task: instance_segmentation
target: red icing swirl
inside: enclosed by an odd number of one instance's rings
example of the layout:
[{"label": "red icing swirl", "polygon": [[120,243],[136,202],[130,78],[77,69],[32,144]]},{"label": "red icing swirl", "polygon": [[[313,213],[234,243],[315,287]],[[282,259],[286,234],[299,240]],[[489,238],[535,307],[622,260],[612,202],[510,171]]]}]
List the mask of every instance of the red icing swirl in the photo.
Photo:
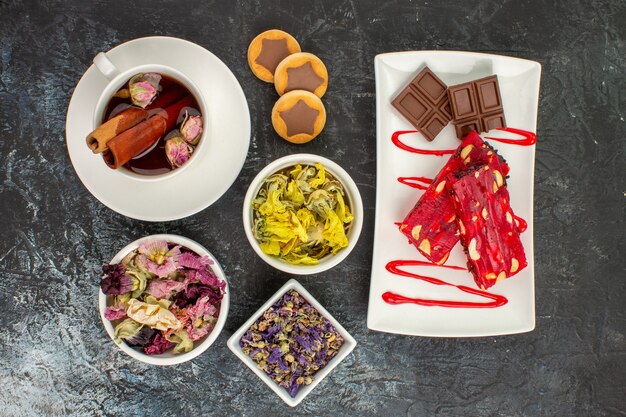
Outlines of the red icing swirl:
[{"label": "red icing swirl", "polygon": [[426,190],[432,182],[432,178],[422,177],[398,177],[397,180],[401,183],[410,187],[422,190]]},{"label": "red icing swirl", "polygon": [[426,299],[408,297],[391,292],[385,292],[382,296],[383,300],[390,304],[401,304],[408,303],[426,306],[437,306],[453,308],[492,308],[499,307],[509,302],[505,297],[495,294],[461,285],[455,285],[434,277],[408,272],[399,267],[406,266],[432,266],[457,270],[466,270],[466,268],[457,266],[443,265],[439,265],[429,262],[414,260],[395,260],[387,263],[386,268],[391,273],[402,276],[422,280],[435,285],[442,285],[455,287],[463,292],[472,294],[492,300],[488,302],[476,302]]},{"label": "red icing swirl", "polygon": [[536,144],[536,134],[531,132],[520,129],[507,127],[508,128],[501,128],[495,129],[502,131],[517,134],[523,137],[523,139],[511,139],[488,137],[484,138],[507,144],[511,144],[521,146],[531,146]]},{"label": "red icing swirl", "polygon": [[457,149],[447,150],[428,150],[412,147],[406,144],[400,140],[400,136],[405,134],[414,133],[420,132],[416,130],[408,130],[406,131],[397,131],[393,133],[391,139],[394,144],[399,148],[406,151],[414,153],[439,156],[450,155],[454,154]]}]

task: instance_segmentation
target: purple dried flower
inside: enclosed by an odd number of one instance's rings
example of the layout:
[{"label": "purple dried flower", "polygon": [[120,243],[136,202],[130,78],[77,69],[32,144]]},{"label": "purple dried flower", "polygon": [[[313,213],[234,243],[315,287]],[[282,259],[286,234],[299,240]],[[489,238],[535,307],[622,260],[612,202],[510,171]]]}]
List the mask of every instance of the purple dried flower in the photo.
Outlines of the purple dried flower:
[{"label": "purple dried flower", "polygon": [[175,302],[176,306],[180,308],[184,308],[190,305],[194,305],[197,301],[199,299],[203,297],[208,296],[214,303],[219,302],[222,298],[222,294],[217,292],[212,288],[203,284],[191,284],[187,286],[186,290],[178,293],[175,298]]},{"label": "purple dried flower", "polygon": [[249,328],[239,342],[244,353],[252,358],[262,370],[294,397],[302,386],[310,384],[316,371],[327,365],[344,343],[343,338],[316,309],[307,302],[296,291],[292,290],[286,293]]},{"label": "purple dried flower", "polygon": [[302,348],[304,348],[308,353],[312,353],[311,344],[310,344],[308,339],[302,336],[296,336],[295,338],[296,340]]},{"label": "purple dried flower", "polygon": [[133,287],[132,279],[126,274],[126,270],[124,266],[120,264],[116,264],[112,265],[103,265],[103,274],[100,285],[102,290],[105,295],[120,295],[132,291]]},{"label": "purple dried flower", "polygon": [[280,358],[281,360],[282,355],[282,351],[278,348],[272,348],[271,351],[270,355],[268,359],[268,362],[273,363],[277,363]]},{"label": "purple dried flower", "polygon": [[297,361],[301,366],[305,366],[309,363],[304,355],[298,355]]},{"label": "purple dried flower", "polygon": [[291,384],[288,390],[289,395],[294,399],[298,392],[300,387],[295,379]]},{"label": "purple dried flower", "polygon": [[261,334],[264,340],[270,340],[276,333],[280,332],[281,328],[282,327],[279,324],[269,327],[267,331]]},{"label": "purple dried flower", "polygon": [[155,333],[144,347],[143,349],[146,354],[150,355],[157,354],[161,354],[174,347],[174,343],[168,341],[165,337],[161,332]]}]

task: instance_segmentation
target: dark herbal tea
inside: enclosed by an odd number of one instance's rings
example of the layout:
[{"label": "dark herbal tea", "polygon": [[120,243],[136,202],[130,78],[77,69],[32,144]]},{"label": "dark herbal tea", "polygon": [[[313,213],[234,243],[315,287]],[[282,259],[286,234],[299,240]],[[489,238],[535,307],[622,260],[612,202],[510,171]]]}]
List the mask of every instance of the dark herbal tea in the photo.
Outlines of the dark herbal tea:
[{"label": "dark herbal tea", "polygon": [[[159,95],[171,94],[173,90],[179,91],[177,95],[181,97],[191,97],[189,105],[182,108],[178,114],[174,129],[168,131],[163,135],[159,139],[155,144],[135,156],[122,166],[128,170],[137,174],[148,176],[164,174],[176,169],[168,159],[165,148],[167,140],[180,134],[179,129],[184,119],[189,116],[201,116],[198,104],[194,96],[184,85],[173,78],[163,75],[159,85]],[[130,98],[123,98],[124,92],[127,88],[127,84],[124,84],[111,99],[106,106],[102,123],[106,122],[122,112],[133,106]],[[166,109],[149,105],[146,109],[151,117],[157,114],[164,114]],[[195,150],[195,146],[189,145],[191,149]],[[158,95],[156,99],[153,103],[158,103]],[[107,154],[103,154],[105,159]]]}]

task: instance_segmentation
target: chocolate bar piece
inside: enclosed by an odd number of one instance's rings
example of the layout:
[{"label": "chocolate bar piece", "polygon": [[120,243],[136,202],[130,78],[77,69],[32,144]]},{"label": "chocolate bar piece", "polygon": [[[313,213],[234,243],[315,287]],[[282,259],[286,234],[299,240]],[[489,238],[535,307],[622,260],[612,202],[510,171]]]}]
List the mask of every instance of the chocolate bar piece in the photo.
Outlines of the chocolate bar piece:
[{"label": "chocolate bar piece", "polygon": [[451,119],[452,115],[449,101],[446,92],[447,86],[426,66],[396,97],[391,103],[411,124],[425,136],[427,140],[432,141],[447,124]]},{"label": "chocolate bar piece", "polygon": [[455,153],[448,161],[433,180],[430,186],[422,195],[414,207],[400,224],[400,230],[428,260],[437,264],[443,264],[447,259],[451,250],[455,246],[459,239],[458,227],[456,221],[456,211],[445,180],[449,174],[457,174],[475,165],[481,165],[485,164],[501,172],[504,177],[509,173],[509,167],[496,151],[475,132],[471,132],[463,141]]},{"label": "chocolate bar piece", "polygon": [[505,128],[506,124],[498,82],[497,76],[494,75],[466,83],[448,87],[448,96],[450,103],[452,116],[452,120],[456,130],[457,137],[461,139],[467,135],[470,131],[485,132],[497,128]]},{"label": "chocolate bar piece", "polygon": [[527,266],[527,261],[520,238],[519,231],[510,203],[510,199],[505,180],[505,174],[496,167],[485,165],[480,165],[456,174],[449,174],[447,178],[457,216],[457,222],[460,233],[460,238],[468,257],[468,269],[473,275],[478,286],[484,290],[515,274]]}]

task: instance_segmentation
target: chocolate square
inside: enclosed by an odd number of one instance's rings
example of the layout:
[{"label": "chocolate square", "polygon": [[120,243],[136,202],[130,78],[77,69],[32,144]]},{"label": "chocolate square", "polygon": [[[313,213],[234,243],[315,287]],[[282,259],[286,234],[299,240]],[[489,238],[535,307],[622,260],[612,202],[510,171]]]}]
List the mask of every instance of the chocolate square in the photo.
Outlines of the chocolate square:
[{"label": "chocolate square", "polygon": [[437,111],[447,120],[452,120],[452,112],[449,100],[444,100]]},{"label": "chocolate square", "polygon": [[463,84],[451,87],[448,90],[449,99],[451,104],[453,119],[458,120],[474,117],[478,115],[478,108],[474,90],[472,83]]},{"label": "chocolate square", "polygon": [[391,103],[406,119],[431,142],[435,137],[451,119],[451,113],[447,91],[447,86],[426,66],[409,84],[405,86]]},{"label": "chocolate square", "polygon": [[411,85],[415,90],[419,92],[432,103],[436,104],[440,101],[445,98],[447,87],[428,67],[425,67],[411,83]]},{"label": "chocolate square", "polygon": [[431,117],[425,122],[421,131],[424,136],[426,136],[429,141],[432,141],[441,131],[445,127],[450,120],[443,118],[441,114],[437,113],[433,113]]},{"label": "chocolate square", "polygon": [[452,120],[455,126],[457,136],[461,139],[472,130],[479,132],[484,132],[493,129],[506,127],[506,123],[504,115],[500,91],[499,92],[498,77],[494,75],[455,86],[448,87],[448,94],[452,111]]},{"label": "chocolate square", "polygon": [[474,81],[476,88],[480,112],[483,113],[491,113],[502,109],[502,104],[499,90],[498,81],[496,76],[491,76],[478,80]]},{"label": "chocolate square", "polygon": [[478,118],[469,119],[464,121],[454,123],[456,133],[458,138],[463,138],[473,130],[479,132],[483,131],[481,122]]},{"label": "chocolate square", "polygon": [[430,112],[430,105],[421,97],[410,89],[402,91],[392,102],[392,105],[406,118],[415,126],[420,126]]},{"label": "chocolate square", "polygon": [[505,118],[503,113],[499,113],[484,117],[481,120],[484,131],[489,131],[494,129],[507,127],[506,126]]}]

